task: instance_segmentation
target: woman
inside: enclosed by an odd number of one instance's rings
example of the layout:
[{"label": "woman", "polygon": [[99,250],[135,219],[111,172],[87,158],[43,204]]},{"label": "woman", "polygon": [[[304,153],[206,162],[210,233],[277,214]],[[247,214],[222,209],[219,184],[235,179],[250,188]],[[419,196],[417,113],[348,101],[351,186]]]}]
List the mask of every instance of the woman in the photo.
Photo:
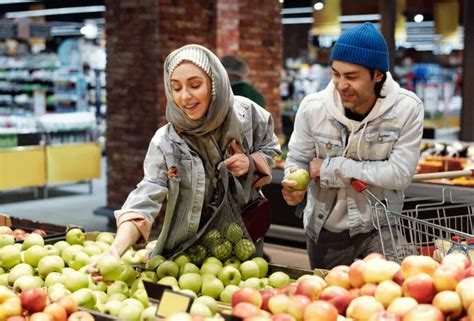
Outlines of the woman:
[{"label": "woman", "polygon": [[120,257],[130,246],[140,240],[148,241],[152,224],[163,206],[166,215],[153,255],[170,253],[185,241],[193,237],[212,215],[218,183],[217,165],[223,161],[232,175],[236,177],[246,177],[250,163],[248,155],[254,160],[255,168],[252,190],[253,196],[257,195],[256,188],[270,182],[274,157],[280,154],[280,148],[273,130],[273,121],[270,114],[251,101],[243,97],[233,96],[226,71],[216,56],[206,48],[198,45],[187,45],[176,50],[167,57],[164,64],[164,79],[167,102],[166,116],[169,123],[158,130],[151,141],[144,162],[144,177],[135,190],[130,193],[122,208],[115,212],[118,228],[115,240],[109,252]]}]

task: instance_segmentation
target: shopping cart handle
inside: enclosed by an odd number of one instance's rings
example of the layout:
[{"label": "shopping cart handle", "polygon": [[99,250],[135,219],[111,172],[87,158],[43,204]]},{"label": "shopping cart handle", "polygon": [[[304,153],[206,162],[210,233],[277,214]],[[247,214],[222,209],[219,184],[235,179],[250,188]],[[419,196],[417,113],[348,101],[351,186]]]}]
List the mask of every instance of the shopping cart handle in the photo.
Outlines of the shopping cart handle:
[{"label": "shopping cart handle", "polygon": [[361,192],[367,189],[367,185],[363,182],[359,180],[353,178],[351,180],[351,184],[352,186],[357,192]]},{"label": "shopping cart handle", "polygon": [[413,177],[412,181],[417,182],[415,181],[420,181],[434,179],[445,179],[449,178],[468,177],[474,177],[474,169],[466,169],[462,170],[452,171],[441,172],[431,173],[415,174]]}]

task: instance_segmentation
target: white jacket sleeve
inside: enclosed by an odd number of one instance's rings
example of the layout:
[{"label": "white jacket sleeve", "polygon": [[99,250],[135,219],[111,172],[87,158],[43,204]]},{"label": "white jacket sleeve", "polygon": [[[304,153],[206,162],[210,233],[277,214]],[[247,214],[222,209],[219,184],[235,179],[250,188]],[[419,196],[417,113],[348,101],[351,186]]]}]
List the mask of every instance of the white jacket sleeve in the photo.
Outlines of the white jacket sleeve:
[{"label": "white jacket sleeve", "polygon": [[325,159],[320,169],[321,187],[336,188],[347,186],[352,178],[360,180],[367,184],[381,187],[387,189],[394,189],[399,190],[407,188],[415,172],[420,152],[419,148],[422,136],[424,114],[422,105],[409,116],[401,129],[399,138],[394,144],[391,154],[387,160],[379,161],[359,161],[343,157],[334,157]]}]

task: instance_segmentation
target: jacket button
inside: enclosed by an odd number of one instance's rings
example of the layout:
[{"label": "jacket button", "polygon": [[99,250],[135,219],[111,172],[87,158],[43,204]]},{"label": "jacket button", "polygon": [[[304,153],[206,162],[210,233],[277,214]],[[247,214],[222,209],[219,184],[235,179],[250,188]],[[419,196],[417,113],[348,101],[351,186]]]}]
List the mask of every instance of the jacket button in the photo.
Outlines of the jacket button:
[{"label": "jacket button", "polygon": [[318,217],[318,218],[323,219],[324,217],[324,215],[323,214],[319,214]]},{"label": "jacket button", "polygon": [[331,143],[327,143],[326,146],[326,148],[330,150],[332,148],[332,144]]}]

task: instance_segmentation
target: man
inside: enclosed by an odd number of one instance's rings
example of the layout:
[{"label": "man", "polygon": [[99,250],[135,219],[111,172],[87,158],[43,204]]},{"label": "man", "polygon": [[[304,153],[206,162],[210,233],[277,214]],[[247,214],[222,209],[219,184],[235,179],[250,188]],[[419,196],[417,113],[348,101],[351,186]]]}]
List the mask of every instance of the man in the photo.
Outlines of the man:
[{"label": "man", "polygon": [[[297,216],[302,216],[307,240],[307,248],[311,267],[328,269],[341,264],[350,265],[356,258],[360,258],[372,252],[382,252],[379,234],[373,223],[372,210],[366,198],[351,187],[351,178],[365,182],[372,193],[387,203],[389,212],[401,212],[404,189],[408,186],[416,169],[423,126],[423,104],[415,94],[399,87],[389,73],[387,45],[382,35],[369,22],[342,33],[331,54],[332,81],[323,91],[308,95],[301,103],[297,113],[285,167],[286,175],[295,168],[303,168],[309,170],[312,181],[306,191],[296,191],[291,188],[297,183],[284,179],[282,183],[283,197],[289,205],[299,205]],[[386,253],[393,250],[389,232],[384,227],[381,232]],[[383,223],[387,225],[386,217],[382,216]]]},{"label": "man", "polygon": [[253,101],[265,109],[265,102],[264,98],[246,79],[249,73],[248,66],[245,61],[237,57],[230,55],[228,55],[221,58],[221,61],[228,74],[231,85],[232,90],[234,95],[238,95],[246,97]]}]

